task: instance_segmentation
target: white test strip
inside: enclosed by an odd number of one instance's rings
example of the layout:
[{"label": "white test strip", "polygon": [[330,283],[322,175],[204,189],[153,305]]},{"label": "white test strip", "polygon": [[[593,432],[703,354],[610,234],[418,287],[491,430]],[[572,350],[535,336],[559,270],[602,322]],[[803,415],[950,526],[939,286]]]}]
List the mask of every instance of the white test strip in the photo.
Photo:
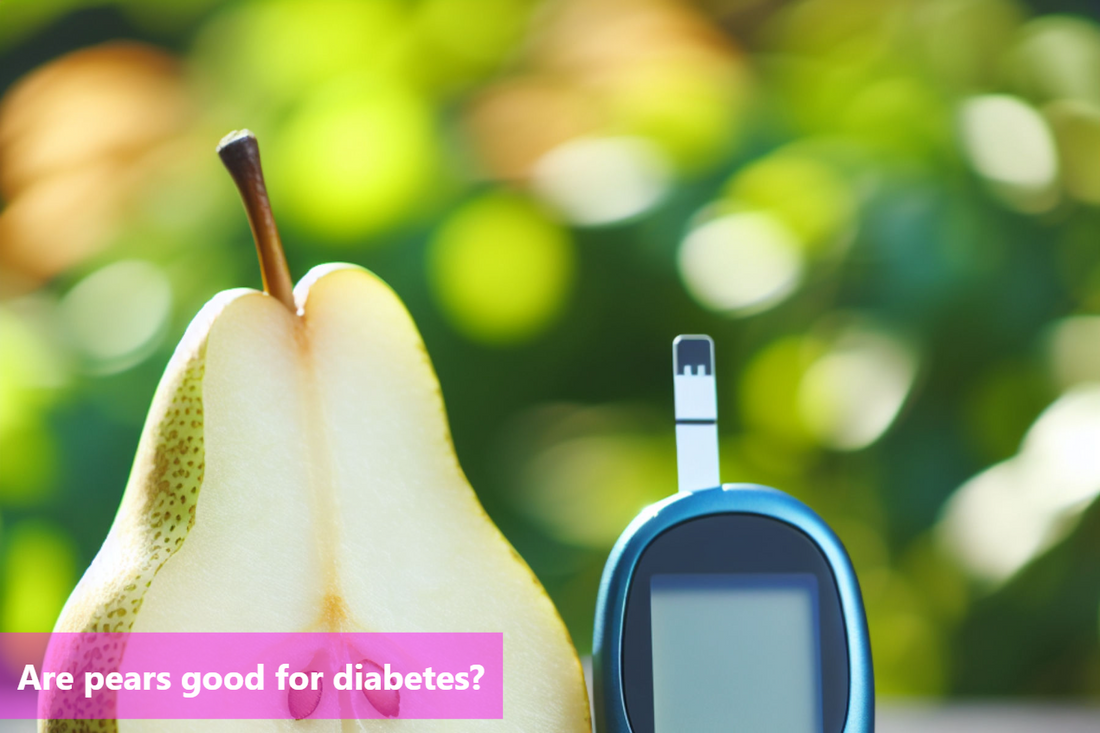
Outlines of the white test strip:
[{"label": "white test strip", "polygon": [[679,492],[684,492],[720,486],[717,428],[717,410],[714,350],[713,340],[707,335],[680,335],[673,342],[674,389]]}]

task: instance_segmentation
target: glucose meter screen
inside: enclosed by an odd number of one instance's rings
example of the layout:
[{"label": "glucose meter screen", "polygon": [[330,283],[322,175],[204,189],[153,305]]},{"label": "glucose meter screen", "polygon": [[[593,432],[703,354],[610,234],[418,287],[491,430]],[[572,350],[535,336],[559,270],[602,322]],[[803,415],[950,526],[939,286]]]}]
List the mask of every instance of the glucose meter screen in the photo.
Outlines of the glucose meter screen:
[{"label": "glucose meter screen", "polygon": [[651,576],[651,615],[655,733],[729,733],[822,733],[821,670],[817,613],[817,578],[811,574],[767,575],[735,574],[681,574]]}]

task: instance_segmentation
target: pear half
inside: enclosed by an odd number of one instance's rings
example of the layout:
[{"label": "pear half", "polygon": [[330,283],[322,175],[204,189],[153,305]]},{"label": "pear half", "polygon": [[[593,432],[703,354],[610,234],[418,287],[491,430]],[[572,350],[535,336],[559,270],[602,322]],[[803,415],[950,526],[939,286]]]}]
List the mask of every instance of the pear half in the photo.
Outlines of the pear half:
[{"label": "pear half", "polygon": [[290,294],[289,279],[264,191],[255,139],[246,131],[223,141],[221,152],[242,191],[261,255],[267,293],[241,289],[218,294],[196,317],[176,351],[156,392],[120,511],[103,546],[66,605],[56,627],[57,631],[214,632],[369,631],[504,632],[504,719],[482,721],[378,720],[166,721],[42,721],[39,728],[54,731],[340,730],[589,732],[588,703],[581,669],[568,633],[537,579],[485,514],[455,457],[436,376],[412,319],[395,293],[373,274],[349,264],[314,268]]}]

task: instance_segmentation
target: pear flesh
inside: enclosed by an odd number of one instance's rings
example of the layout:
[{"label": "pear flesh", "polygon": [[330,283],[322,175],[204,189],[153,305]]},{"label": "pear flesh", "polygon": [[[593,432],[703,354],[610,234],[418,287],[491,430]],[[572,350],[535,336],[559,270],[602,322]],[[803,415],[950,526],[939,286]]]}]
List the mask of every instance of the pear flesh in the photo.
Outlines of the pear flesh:
[{"label": "pear flesh", "polygon": [[[399,724],[403,731],[513,731],[565,733],[590,731],[583,675],[567,631],[539,583],[484,512],[456,461],[437,380],[415,326],[398,297],[377,277],[355,266],[332,265],[314,269],[295,289],[297,315],[271,296],[243,289],[220,294],[199,313],[173,357],[155,397],[119,514],[101,551],[71,597],[57,625],[58,631],[213,632],[504,632],[504,719],[479,721],[406,720]],[[55,731],[152,731],[389,730],[394,721],[269,720],[265,721],[109,721],[41,721],[40,729]]]}]

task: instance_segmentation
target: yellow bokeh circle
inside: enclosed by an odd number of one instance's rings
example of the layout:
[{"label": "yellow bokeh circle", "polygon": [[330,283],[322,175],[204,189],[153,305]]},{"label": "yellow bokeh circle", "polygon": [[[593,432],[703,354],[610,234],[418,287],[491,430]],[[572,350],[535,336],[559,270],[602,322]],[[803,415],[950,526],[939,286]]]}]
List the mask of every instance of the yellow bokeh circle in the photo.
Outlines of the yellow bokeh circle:
[{"label": "yellow bokeh circle", "polygon": [[507,344],[525,341],[541,333],[563,309],[575,272],[573,244],[566,230],[550,218],[535,204],[517,195],[493,192],[465,204],[446,220],[433,239],[428,256],[429,275],[433,291],[444,312],[456,328],[472,339],[490,344]]}]

